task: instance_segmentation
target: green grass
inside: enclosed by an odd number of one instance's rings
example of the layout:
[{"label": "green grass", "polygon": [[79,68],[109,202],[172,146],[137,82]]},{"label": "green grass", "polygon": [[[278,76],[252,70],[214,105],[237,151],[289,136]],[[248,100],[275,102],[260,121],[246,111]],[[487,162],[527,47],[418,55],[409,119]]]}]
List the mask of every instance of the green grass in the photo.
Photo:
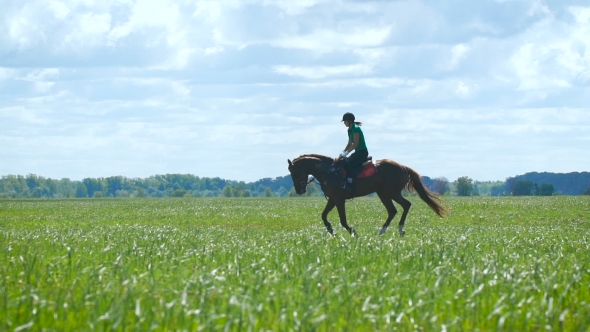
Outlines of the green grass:
[{"label": "green grass", "polygon": [[337,234],[334,238],[327,234],[320,217],[325,199],[115,199],[93,200],[0,200],[0,331],[43,330],[279,330],[327,331],[351,330],[543,331],[589,331],[590,323],[590,197],[478,198],[446,198],[451,211],[447,219],[440,219],[416,197],[406,225],[406,238],[397,236],[397,218],[384,236],[377,236],[387,214],[377,198],[358,199],[347,203],[349,222],[360,235],[354,239],[339,225],[336,211],[329,214]]}]

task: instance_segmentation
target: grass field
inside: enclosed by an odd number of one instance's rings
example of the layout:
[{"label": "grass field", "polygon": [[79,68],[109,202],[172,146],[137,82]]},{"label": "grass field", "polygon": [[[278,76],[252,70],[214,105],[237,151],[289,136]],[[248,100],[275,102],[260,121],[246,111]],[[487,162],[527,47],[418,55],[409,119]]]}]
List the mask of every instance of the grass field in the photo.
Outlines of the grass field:
[{"label": "grass field", "polygon": [[445,199],[452,210],[447,219],[440,219],[416,197],[406,225],[406,237],[397,236],[397,218],[383,237],[377,235],[387,213],[377,198],[358,199],[348,203],[349,221],[360,235],[354,239],[340,227],[335,210],[329,216],[338,235],[328,236],[319,216],[326,201],[322,198],[262,199],[126,199],[82,200],[0,200],[0,331],[49,330],[146,330],[313,331],[360,330],[493,331],[590,331],[590,197],[550,197],[504,198],[477,197]]}]

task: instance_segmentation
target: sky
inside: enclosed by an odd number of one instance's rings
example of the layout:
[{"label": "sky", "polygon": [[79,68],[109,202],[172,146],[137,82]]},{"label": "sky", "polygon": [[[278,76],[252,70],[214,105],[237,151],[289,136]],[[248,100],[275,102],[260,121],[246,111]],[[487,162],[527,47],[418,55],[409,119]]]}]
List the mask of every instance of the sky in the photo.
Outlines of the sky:
[{"label": "sky", "polygon": [[336,157],[347,144],[346,128],[340,121],[344,112],[352,112],[361,121],[369,152],[376,159],[392,159],[430,177],[447,177],[451,182],[464,175],[478,181],[494,181],[534,171],[560,173],[590,171],[590,3],[586,0],[445,0],[441,1],[245,0],[0,0],[0,174],[34,174],[55,179],[120,176],[145,178],[152,175],[178,173],[248,182],[288,175],[287,160],[310,152]]}]

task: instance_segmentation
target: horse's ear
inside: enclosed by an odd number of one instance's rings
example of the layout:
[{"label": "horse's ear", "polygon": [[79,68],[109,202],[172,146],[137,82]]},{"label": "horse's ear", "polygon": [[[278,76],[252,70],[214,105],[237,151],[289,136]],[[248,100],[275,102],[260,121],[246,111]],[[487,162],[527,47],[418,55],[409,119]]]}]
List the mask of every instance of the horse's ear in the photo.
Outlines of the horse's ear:
[{"label": "horse's ear", "polygon": [[293,165],[290,159],[288,159],[288,163],[290,167],[293,166]]}]

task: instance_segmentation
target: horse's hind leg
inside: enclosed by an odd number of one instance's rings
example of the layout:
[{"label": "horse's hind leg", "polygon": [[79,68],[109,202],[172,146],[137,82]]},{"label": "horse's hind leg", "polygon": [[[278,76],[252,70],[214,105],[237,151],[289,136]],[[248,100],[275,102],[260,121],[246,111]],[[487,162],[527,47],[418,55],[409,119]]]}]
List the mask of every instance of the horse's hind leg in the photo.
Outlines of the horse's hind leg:
[{"label": "horse's hind leg", "polygon": [[392,199],[403,207],[403,211],[399,224],[399,232],[400,236],[404,236],[405,234],[404,228],[405,222],[407,216],[411,206],[411,202],[407,200],[402,196],[401,192],[398,192],[393,195]]},{"label": "horse's hind leg", "polygon": [[387,210],[388,214],[388,215],[387,219],[382,227],[380,232],[380,236],[384,234],[395,216],[397,212],[397,211],[390,197],[385,194],[385,193],[381,191],[377,193],[381,201]]},{"label": "horse's hind leg", "polygon": [[329,213],[335,206],[336,205],[333,199],[329,199],[325,208],[322,214],[322,219],[327,230],[330,234],[334,235],[333,229],[331,224],[328,220],[327,217]]}]

